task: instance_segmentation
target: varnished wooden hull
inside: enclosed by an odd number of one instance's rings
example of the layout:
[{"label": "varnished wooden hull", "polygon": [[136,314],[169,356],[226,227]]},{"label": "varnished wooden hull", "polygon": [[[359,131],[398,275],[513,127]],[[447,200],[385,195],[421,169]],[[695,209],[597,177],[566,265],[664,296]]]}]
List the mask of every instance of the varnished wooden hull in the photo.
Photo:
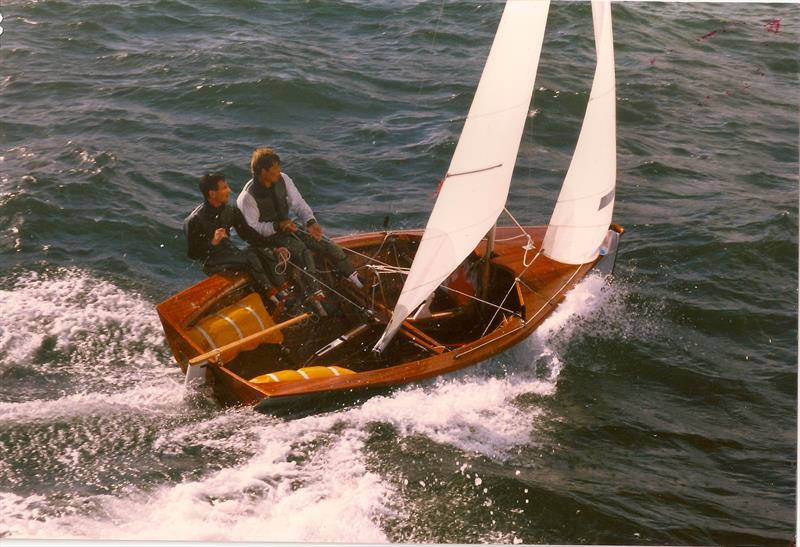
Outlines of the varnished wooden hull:
[{"label": "varnished wooden hull", "polygon": [[[504,302],[505,311],[488,323],[491,327],[485,336],[477,335],[471,339],[442,345],[425,342],[431,349],[429,354],[416,355],[410,360],[394,363],[389,356],[372,370],[362,370],[350,375],[263,384],[251,383],[241,371],[247,368],[254,375],[252,364],[238,370],[235,365],[221,366],[208,364],[205,380],[211,385],[216,398],[224,405],[258,405],[259,409],[296,408],[302,406],[304,398],[319,398],[331,394],[345,394],[405,384],[441,375],[478,363],[520,342],[533,332],[572,288],[594,267],[608,274],[613,265],[618,239],[623,230],[614,225],[604,243],[607,252],[593,262],[577,266],[558,263],[540,255],[533,260],[544,236],[546,227],[525,227],[536,248],[527,252],[523,247],[528,239],[515,227],[498,227],[496,244],[491,261],[493,270],[508,288],[509,299]],[[248,281],[244,276],[213,276],[158,305],[157,309],[176,360],[185,373],[189,359],[203,352],[187,335],[187,330],[196,319],[214,307],[218,301],[242,288]],[[342,247],[358,249],[380,249],[388,237],[384,231],[336,238]],[[411,325],[408,336],[415,345],[433,339]],[[421,231],[392,232],[391,237],[411,242],[420,237]],[[485,252],[485,242],[475,250],[475,257],[482,257]],[[436,323],[442,333],[447,331],[446,319]],[[416,340],[415,332],[422,338]]]}]

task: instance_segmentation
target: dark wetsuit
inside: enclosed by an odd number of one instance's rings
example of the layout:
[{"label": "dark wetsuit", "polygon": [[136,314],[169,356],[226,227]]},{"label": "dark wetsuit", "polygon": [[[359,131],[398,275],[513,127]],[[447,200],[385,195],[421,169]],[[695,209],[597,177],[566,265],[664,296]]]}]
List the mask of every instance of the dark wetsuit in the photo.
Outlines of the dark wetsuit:
[{"label": "dark wetsuit", "polygon": [[276,259],[272,249],[248,247],[244,250],[240,249],[231,241],[230,237],[222,239],[217,245],[212,245],[214,234],[218,228],[224,228],[230,236],[230,229],[234,228],[239,236],[250,242],[258,242],[260,236],[248,226],[236,205],[224,204],[216,209],[206,200],[202,205],[198,206],[184,221],[184,231],[187,237],[187,253],[190,259],[201,261],[204,273],[210,275],[227,270],[247,271],[261,289],[268,292],[271,287],[280,288],[284,283],[283,275],[275,272]]}]

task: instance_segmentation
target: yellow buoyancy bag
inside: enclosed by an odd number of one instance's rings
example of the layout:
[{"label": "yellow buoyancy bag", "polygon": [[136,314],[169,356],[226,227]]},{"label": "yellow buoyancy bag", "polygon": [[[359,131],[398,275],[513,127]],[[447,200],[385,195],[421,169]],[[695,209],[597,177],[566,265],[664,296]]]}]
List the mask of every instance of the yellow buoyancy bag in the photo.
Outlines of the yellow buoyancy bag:
[{"label": "yellow buoyancy bag", "polygon": [[[197,322],[193,327],[188,330],[189,337],[198,345],[208,351],[242,339],[274,325],[274,322],[266,310],[259,295],[255,293],[251,293],[243,299],[223,309],[208,315]],[[252,350],[262,343],[268,343],[279,344],[284,340],[281,331],[276,331],[263,338],[242,346],[228,355],[226,361],[234,358],[239,351]]]},{"label": "yellow buoyancy bag", "polygon": [[334,376],[351,375],[356,373],[349,369],[337,366],[313,366],[301,368],[297,370],[283,370],[258,376],[250,380],[251,383],[260,384],[266,383],[308,379],[333,377]]}]

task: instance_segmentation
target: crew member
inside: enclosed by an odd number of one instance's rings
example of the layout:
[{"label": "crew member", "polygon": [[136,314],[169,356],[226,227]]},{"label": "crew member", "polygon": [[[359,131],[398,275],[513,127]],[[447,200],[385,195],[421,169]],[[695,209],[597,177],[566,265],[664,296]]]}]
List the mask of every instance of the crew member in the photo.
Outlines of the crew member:
[{"label": "crew member", "polygon": [[187,237],[187,254],[191,259],[201,261],[204,273],[210,275],[228,270],[245,271],[251,275],[258,291],[271,305],[276,305],[281,299],[285,299],[287,285],[282,274],[277,273],[275,267],[277,263],[275,253],[285,256],[286,249],[258,248],[251,246],[243,250],[237,247],[230,239],[230,228],[234,228],[239,236],[250,242],[257,242],[258,237],[244,220],[241,211],[234,205],[228,204],[230,189],[223,173],[210,173],[200,177],[199,188],[204,198],[204,203],[198,206],[184,221],[184,231]]},{"label": "crew member", "polygon": [[[249,226],[271,246],[288,248],[293,258],[310,274],[316,278],[316,269],[311,251],[317,252],[330,260],[338,272],[359,289],[363,286],[358,276],[341,247],[325,237],[322,227],[315,218],[312,210],[301,196],[291,178],[281,171],[280,158],[272,148],[260,147],[253,152],[251,159],[251,170],[254,177],[247,182],[237,199],[237,204]],[[300,225],[296,224],[292,217],[300,221]]]}]

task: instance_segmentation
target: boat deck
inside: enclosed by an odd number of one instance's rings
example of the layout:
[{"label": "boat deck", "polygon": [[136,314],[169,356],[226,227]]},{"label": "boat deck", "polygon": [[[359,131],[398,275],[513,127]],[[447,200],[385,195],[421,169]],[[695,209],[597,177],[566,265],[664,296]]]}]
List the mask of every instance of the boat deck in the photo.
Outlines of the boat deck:
[{"label": "boat deck", "polygon": [[[498,227],[496,245],[492,256],[488,291],[480,290],[480,271],[486,243],[482,243],[445,285],[437,289],[427,317],[408,320],[383,354],[377,355],[371,351],[380,336],[404,281],[403,273],[374,271],[370,265],[406,268],[411,264],[422,231],[365,234],[337,239],[339,244],[358,253],[351,254],[352,263],[369,282],[371,290],[361,291],[327,273],[322,281],[328,286],[328,317],[315,317],[283,330],[283,344],[264,344],[242,353],[227,363],[209,365],[207,376],[217,398],[225,404],[252,404],[264,399],[400,384],[449,372],[485,359],[524,338],[548,315],[569,289],[594,265],[567,266],[537,255],[545,232],[545,227],[526,227],[535,248],[525,253],[526,236],[515,227]],[[157,306],[176,360],[185,371],[188,359],[205,351],[185,334],[197,320],[230,304],[251,291],[246,276],[214,276],[209,278]],[[255,384],[251,380],[264,374],[316,366],[339,366],[355,374]],[[464,290],[475,292],[484,302],[464,297]]]}]

